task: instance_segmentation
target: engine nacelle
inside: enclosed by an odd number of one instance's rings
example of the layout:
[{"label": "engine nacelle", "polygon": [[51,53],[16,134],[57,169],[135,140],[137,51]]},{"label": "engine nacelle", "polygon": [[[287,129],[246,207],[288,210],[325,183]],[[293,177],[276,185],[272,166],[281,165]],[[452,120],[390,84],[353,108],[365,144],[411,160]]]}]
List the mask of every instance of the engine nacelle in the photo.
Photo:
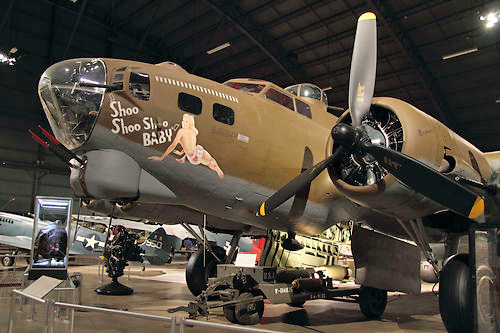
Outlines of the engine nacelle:
[{"label": "engine nacelle", "polygon": [[[412,157],[445,174],[451,174],[481,182],[488,179],[491,174],[491,170],[483,153],[439,122],[406,102],[392,98],[382,97],[373,99],[370,115],[365,118],[362,125],[373,143],[378,143]],[[429,215],[445,208],[407,187],[390,174],[375,161],[368,156],[361,157],[346,152],[337,165],[329,167],[328,171],[336,189],[351,200],[363,206],[380,211],[385,214],[399,217],[405,219],[410,219]],[[327,154],[330,155],[337,147],[330,136],[327,145]],[[350,116],[347,111],[339,118],[338,122],[351,123]]]}]

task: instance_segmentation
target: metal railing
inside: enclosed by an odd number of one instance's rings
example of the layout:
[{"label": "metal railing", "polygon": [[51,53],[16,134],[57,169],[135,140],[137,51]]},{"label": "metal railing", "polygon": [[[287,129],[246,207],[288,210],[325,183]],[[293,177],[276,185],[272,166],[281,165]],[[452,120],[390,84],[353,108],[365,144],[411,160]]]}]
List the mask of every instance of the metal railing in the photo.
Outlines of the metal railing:
[{"label": "metal railing", "polygon": [[[33,320],[34,303],[44,304],[42,333],[53,333],[54,329],[54,316],[56,309],[68,309],[70,312],[68,330],[67,332],[72,333],[74,332],[75,310],[82,310],[90,312],[96,312],[119,315],[129,317],[169,322],[171,327],[170,332],[176,333],[177,324],[175,315],[168,317],[111,309],[67,303],[59,302],[52,299],[41,299],[18,290],[13,290],[11,300],[8,320],[7,333],[11,333],[13,328],[16,296],[21,296],[20,303],[24,298],[31,299],[32,303],[28,316],[28,320]],[[231,331],[263,333],[279,333],[279,331],[261,329],[238,325],[232,325],[210,322],[200,321],[188,319],[181,317],[179,323],[179,332],[184,333],[187,326],[195,326],[222,329]],[[64,290],[69,288],[60,288]]]},{"label": "metal railing", "polygon": [[279,331],[275,331],[255,328],[250,327],[246,326],[234,325],[230,325],[217,323],[200,321],[188,319],[184,317],[180,317],[180,326],[179,333],[185,333],[185,327],[189,325],[190,326],[195,326],[212,328],[223,329],[234,331],[243,332],[268,333],[279,333]]}]

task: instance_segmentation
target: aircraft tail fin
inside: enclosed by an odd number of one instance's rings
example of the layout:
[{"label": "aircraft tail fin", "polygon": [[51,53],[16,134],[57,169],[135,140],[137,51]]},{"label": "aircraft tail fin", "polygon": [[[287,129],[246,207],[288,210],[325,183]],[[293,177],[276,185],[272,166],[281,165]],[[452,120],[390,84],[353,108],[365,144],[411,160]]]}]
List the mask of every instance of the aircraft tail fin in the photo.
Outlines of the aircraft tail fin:
[{"label": "aircraft tail fin", "polygon": [[170,263],[173,257],[174,251],[181,249],[182,240],[175,236],[171,235],[167,235],[164,228],[160,227],[150,235],[147,240],[143,242],[140,246],[145,252],[143,256],[144,261],[148,262],[153,265],[162,265],[166,263]]}]

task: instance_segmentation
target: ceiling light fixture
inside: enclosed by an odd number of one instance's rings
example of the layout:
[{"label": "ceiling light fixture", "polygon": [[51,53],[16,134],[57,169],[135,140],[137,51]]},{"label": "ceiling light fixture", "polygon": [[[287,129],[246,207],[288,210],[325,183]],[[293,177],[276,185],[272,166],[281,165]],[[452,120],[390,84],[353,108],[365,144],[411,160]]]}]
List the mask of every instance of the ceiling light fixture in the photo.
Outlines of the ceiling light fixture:
[{"label": "ceiling light fixture", "polygon": [[496,12],[492,12],[488,13],[485,17],[484,15],[480,16],[480,20],[485,22],[485,27],[488,28],[492,28],[497,23],[498,23],[500,16],[500,11],[494,11]]},{"label": "ceiling light fixture", "polygon": [[443,56],[442,55],[442,60],[445,60],[453,58],[464,55],[476,52],[478,51],[478,48],[472,48],[474,49],[469,49],[461,51],[451,54]]},{"label": "ceiling light fixture", "polygon": [[495,103],[496,101],[496,103],[500,103],[500,99],[496,99]]},{"label": "ceiling light fixture", "polygon": [[14,66],[16,64],[17,60],[19,57],[18,50],[16,47],[12,47],[9,51],[5,52],[5,51],[0,50],[0,64],[5,64],[10,66]]},{"label": "ceiling light fixture", "polygon": [[231,46],[231,44],[230,42],[226,42],[226,43],[220,45],[210,50],[206,51],[206,53],[210,55],[211,54],[215,53],[230,46]]}]

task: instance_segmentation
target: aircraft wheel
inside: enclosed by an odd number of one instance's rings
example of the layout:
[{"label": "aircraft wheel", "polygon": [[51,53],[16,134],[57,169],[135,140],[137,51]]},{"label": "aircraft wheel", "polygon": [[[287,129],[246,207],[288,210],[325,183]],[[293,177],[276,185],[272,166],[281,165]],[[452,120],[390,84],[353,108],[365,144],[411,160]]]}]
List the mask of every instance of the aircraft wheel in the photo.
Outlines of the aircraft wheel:
[{"label": "aircraft wheel", "polygon": [[473,324],[474,322],[473,315],[473,303],[471,289],[471,282],[468,256],[465,254],[460,254],[451,258],[446,264],[440,274],[439,300],[440,314],[447,331],[451,333],[460,332],[474,332]]},{"label": "aircraft wheel", "polygon": [[286,304],[290,306],[293,307],[301,307],[305,304],[306,300],[302,300],[304,301],[292,302]]},{"label": "aircraft wheel", "polygon": [[[203,249],[201,249],[191,255],[186,267],[186,282],[189,290],[194,296],[198,296],[207,286],[208,278],[212,277],[216,277],[217,271],[217,261],[211,253],[207,251],[205,255],[205,268],[203,265]],[[221,259],[223,264],[225,258],[225,250],[216,246],[213,249],[219,259]]]},{"label": "aircraft wheel", "polygon": [[360,290],[359,299],[359,304],[361,312],[369,319],[379,319],[384,312],[387,304],[387,291],[371,287],[361,286]]},{"label": "aircraft wheel", "polygon": [[235,316],[235,305],[229,305],[223,307],[223,312],[225,317],[229,322],[234,323],[238,323]]},{"label": "aircraft wheel", "polygon": [[2,259],[2,265],[5,266],[12,266],[14,264],[14,260],[15,260],[13,257],[9,256],[4,256]]},{"label": "aircraft wheel", "polygon": [[[253,325],[258,323],[261,319],[263,315],[264,309],[264,304],[263,300],[247,303],[239,303],[235,305],[235,318],[239,324],[248,325]],[[244,292],[236,300],[242,300],[252,298],[255,296],[252,293]]]}]

